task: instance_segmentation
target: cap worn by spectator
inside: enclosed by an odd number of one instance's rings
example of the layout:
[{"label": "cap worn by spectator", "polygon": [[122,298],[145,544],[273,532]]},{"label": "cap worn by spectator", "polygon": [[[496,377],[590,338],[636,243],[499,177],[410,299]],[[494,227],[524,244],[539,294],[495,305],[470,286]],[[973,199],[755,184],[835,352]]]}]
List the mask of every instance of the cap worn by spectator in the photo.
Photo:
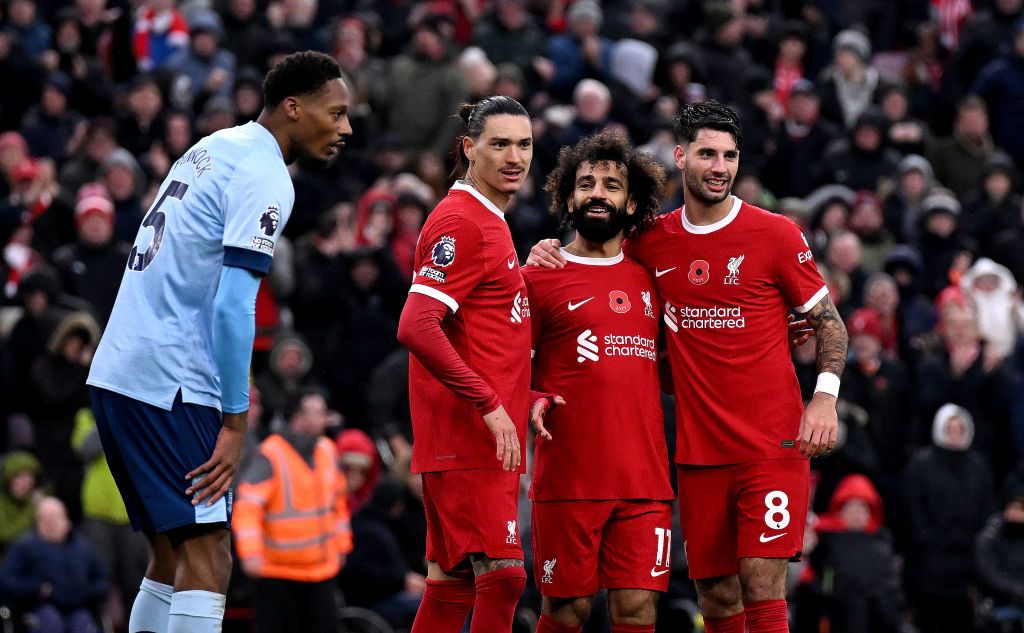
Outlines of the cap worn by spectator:
[{"label": "cap worn by spectator", "polygon": [[59,92],[66,98],[70,97],[73,85],[71,78],[65,73],[57,71],[49,74],[45,82],[44,87],[51,87],[55,89]]},{"label": "cap worn by spectator", "polygon": [[602,24],[603,18],[603,13],[599,4],[592,0],[576,0],[569,9],[567,13],[567,18],[570,23],[582,20],[591,22],[598,25]]},{"label": "cap worn by spectator", "polygon": [[88,217],[99,216],[113,223],[115,218],[115,210],[106,188],[101,183],[87,183],[80,188],[77,197],[74,215],[76,227],[80,227]]},{"label": "cap worn by spectator", "polygon": [[224,29],[219,15],[213,11],[205,9],[195,11],[190,15],[188,21],[191,34],[194,35],[198,33],[205,32],[215,36],[218,40],[222,40],[224,36]]},{"label": "cap worn by spectator", "polygon": [[883,336],[880,319],[878,315],[873,309],[867,308],[861,308],[854,311],[847,322],[848,333],[850,338],[863,335],[872,337],[881,342]]},{"label": "cap worn by spectator", "polygon": [[704,24],[710,33],[716,33],[732,21],[736,16],[735,12],[728,2],[718,1],[714,1],[706,5],[704,9]]},{"label": "cap worn by spectator", "polygon": [[960,217],[961,211],[961,204],[953,194],[947,191],[937,191],[927,196],[922,203],[922,208],[925,216],[941,213],[944,213],[956,218]]},{"label": "cap worn by spectator", "polygon": [[818,97],[814,83],[804,77],[794,82],[790,90],[790,96],[802,95],[806,95],[814,97]]},{"label": "cap worn by spectator", "polygon": [[871,46],[870,41],[866,35],[858,30],[848,29],[840,32],[836,35],[833,41],[833,49],[835,53],[841,50],[849,50],[859,57],[865,64],[871,58]]},{"label": "cap worn by spectator", "polygon": [[142,172],[138,162],[132,154],[127,150],[123,148],[117,148],[110,153],[100,166],[100,174],[104,176],[112,169],[116,167],[123,167],[131,171],[137,180],[141,181],[142,177]]}]

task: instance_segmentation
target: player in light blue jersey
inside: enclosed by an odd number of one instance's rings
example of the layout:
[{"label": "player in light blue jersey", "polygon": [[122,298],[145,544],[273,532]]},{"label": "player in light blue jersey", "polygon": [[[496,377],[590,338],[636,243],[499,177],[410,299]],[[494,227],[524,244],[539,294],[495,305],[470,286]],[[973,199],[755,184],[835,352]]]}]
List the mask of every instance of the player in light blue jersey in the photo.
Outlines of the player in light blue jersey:
[{"label": "player in light blue jersey", "polygon": [[292,210],[295,192],[286,166],[301,156],[327,165],[352,133],[348,118],[349,94],[336,61],[324,54],[305,52],[287,56],[268,73],[263,86],[265,106],[257,121],[207,135],[173,164],[143,222],[131,252],[109,323],[94,358],[88,381],[104,450],[135,528],[145,532],[152,546],[151,560],[129,620],[130,633],[202,633],[220,631],[231,565],[228,525],[230,518],[229,486],[237,469],[249,403],[248,375],[254,336],[255,301],[259,282],[269,269],[275,245]]}]

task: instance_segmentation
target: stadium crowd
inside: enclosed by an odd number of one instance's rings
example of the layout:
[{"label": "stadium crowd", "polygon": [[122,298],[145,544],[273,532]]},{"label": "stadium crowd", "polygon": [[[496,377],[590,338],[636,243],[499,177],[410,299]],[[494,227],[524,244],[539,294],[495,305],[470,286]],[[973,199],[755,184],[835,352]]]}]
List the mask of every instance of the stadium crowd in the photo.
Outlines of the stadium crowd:
[{"label": "stadium crowd", "polygon": [[[733,106],[744,120],[743,160],[735,195],[797,221],[849,329],[852,350],[840,393],[841,445],[813,463],[812,512],[804,556],[791,573],[794,632],[972,631],[1024,620],[1024,313],[1019,286],[1024,277],[1024,0],[340,0],[8,0],[0,5],[0,326],[0,601],[34,614],[43,631],[52,617],[77,632],[93,618],[121,628],[146,565],[146,542],[132,533],[98,443],[85,383],[91,356],[110,312],[138,227],[171,163],[204,159],[184,152],[201,136],[254,119],[262,107],[261,80],[267,69],[288,52],[312,48],[336,57],[351,89],[353,137],[329,170],[292,165],[296,204],[257,302],[249,456],[266,434],[286,428],[295,397],[318,389],[331,410],[328,424],[347,482],[354,542],[337,582],[346,604],[374,609],[397,628],[408,627],[424,585],[424,523],[419,477],[408,472],[412,439],[407,388],[408,355],[395,338],[409,283],[417,237],[427,214],[447,191],[458,104],[492,94],[511,95],[531,112],[536,150],[529,180],[506,211],[521,260],[538,239],[559,236],[542,185],[561,148],[605,127],[617,127],[673,171],[671,118],[681,104],[714,98]],[[671,592],[662,602],[664,631],[697,626],[679,538]],[[816,376],[813,342],[793,351],[805,397],[811,397]],[[239,567],[227,619],[248,617],[253,587]],[[531,583],[522,602],[524,628],[540,601]],[[671,179],[663,209],[681,205],[680,181]],[[520,526],[529,543],[529,502],[522,503]],[[602,630],[599,609],[586,630]]]}]

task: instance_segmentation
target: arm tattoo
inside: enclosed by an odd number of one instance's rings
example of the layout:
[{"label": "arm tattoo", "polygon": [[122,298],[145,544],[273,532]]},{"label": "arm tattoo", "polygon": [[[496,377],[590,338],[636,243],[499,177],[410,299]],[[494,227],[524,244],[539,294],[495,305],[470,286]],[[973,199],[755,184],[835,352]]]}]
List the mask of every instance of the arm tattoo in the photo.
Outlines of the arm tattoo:
[{"label": "arm tattoo", "polygon": [[475,577],[483,574],[498,570],[507,568],[524,567],[524,561],[516,559],[496,559],[490,558],[483,554],[470,554],[469,556]]},{"label": "arm tattoo", "polygon": [[845,366],[847,357],[848,337],[846,329],[830,297],[827,295],[803,316],[813,328],[817,339],[816,352],[816,363],[818,372],[829,372],[841,377]]}]

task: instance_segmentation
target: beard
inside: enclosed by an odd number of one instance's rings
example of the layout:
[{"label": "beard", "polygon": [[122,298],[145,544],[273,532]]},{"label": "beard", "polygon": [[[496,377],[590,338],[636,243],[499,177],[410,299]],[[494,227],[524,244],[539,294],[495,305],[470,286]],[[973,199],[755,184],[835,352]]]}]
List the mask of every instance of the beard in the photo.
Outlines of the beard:
[{"label": "beard", "polygon": [[[578,232],[580,236],[589,241],[597,243],[604,243],[618,236],[624,229],[627,223],[628,215],[625,208],[616,207],[612,204],[588,202],[581,206],[573,215],[572,227]],[[608,209],[608,215],[603,217],[596,217],[588,216],[588,210],[602,207]]]},{"label": "beard", "polygon": [[689,193],[707,205],[712,205],[721,202],[729,197],[732,193],[733,181],[731,180],[723,193],[719,194],[713,194],[705,190],[703,181],[697,176],[688,171],[684,171],[684,179],[685,185]]}]

